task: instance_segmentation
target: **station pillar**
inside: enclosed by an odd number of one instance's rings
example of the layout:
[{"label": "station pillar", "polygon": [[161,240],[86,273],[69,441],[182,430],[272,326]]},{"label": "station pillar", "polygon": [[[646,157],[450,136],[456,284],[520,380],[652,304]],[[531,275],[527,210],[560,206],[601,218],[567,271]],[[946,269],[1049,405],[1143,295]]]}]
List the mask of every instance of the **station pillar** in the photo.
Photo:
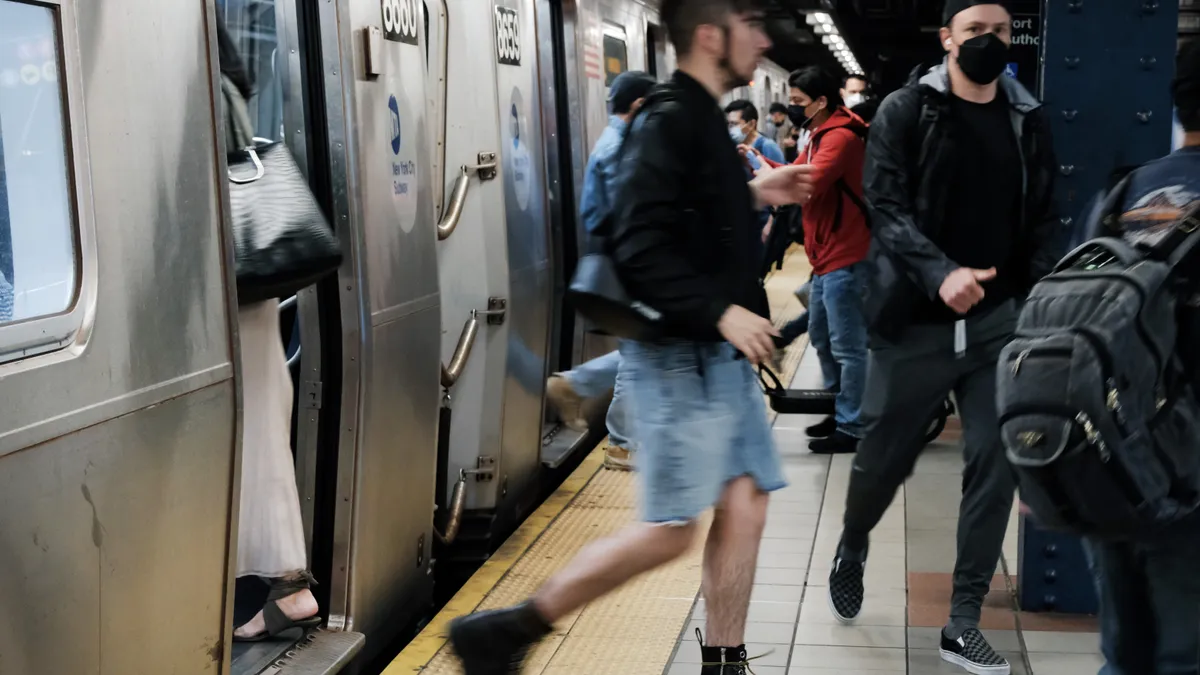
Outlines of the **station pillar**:
[{"label": "station pillar", "polygon": [[[1116,174],[1170,152],[1174,114],[1170,93],[1177,44],[1179,0],[1043,0],[1041,12],[1040,51],[1040,92],[1051,127],[1058,166],[1055,197],[1065,242],[1083,223],[1084,211],[1098,192],[1107,189]],[[1097,610],[1095,587],[1082,544],[1079,538],[1043,530],[1029,516],[1021,515],[1017,577],[1019,601],[1023,610],[1090,614]]]}]

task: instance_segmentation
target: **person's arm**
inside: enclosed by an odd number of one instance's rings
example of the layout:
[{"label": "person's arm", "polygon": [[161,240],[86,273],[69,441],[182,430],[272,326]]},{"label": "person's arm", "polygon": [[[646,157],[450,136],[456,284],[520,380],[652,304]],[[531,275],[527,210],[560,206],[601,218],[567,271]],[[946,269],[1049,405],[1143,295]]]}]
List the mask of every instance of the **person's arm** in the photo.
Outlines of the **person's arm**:
[{"label": "person's arm", "polygon": [[959,266],[948,258],[918,227],[915,220],[915,205],[912,198],[915,176],[911,176],[908,167],[913,163],[907,153],[920,144],[911,142],[919,127],[919,93],[911,89],[904,89],[888,97],[881,105],[875,117],[866,151],[864,167],[864,196],[870,210],[873,236],[880,246],[902,263],[910,278],[932,299],[938,298],[942,284]]},{"label": "person's arm", "polygon": [[609,200],[606,194],[607,187],[600,155],[595,151],[586,166],[584,181],[580,202],[580,216],[587,232],[594,232],[603,220],[609,209]]},{"label": "person's arm", "polygon": [[685,251],[679,248],[678,231],[689,228],[688,218],[702,217],[685,210],[685,192],[690,189],[691,157],[694,153],[693,123],[689,123],[687,114],[678,103],[666,102],[639,119],[631,131],[619,170],[621,174],[613,258],[620,276],[630,295],[662,313],[671,323],[701,330],[716,328],[721,318],[732,303],[727,289],[713,277],[699,273]]}]

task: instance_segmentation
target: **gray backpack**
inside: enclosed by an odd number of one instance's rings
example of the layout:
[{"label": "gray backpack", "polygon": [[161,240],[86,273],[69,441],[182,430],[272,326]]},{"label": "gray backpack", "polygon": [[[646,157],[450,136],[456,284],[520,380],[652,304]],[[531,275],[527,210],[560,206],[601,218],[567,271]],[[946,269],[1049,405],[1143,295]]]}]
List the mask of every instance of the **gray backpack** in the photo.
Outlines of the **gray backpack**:
[{"label": "gray backpack", "polygon": [[[1189,384],[1189,375],[1176,352],[1181,278],[1176,269],[1198,243],[1198,210],[1193,210],[1182,219],[1159,230],[1161,243],[1132,246],[1117,238],[1092,239],[1071,252],[1033,290],[1020,315],[1014,339],[1003,349],[997,368],[997,401],[1003,446],[1019,480],[1022,499],[1047,527],[1111,539],[1135,538],[1156,533],[1194,511],[1200,499],[1200,408]],[[1111,219],[1125,190],[1119,188],[1098,217]]]}]

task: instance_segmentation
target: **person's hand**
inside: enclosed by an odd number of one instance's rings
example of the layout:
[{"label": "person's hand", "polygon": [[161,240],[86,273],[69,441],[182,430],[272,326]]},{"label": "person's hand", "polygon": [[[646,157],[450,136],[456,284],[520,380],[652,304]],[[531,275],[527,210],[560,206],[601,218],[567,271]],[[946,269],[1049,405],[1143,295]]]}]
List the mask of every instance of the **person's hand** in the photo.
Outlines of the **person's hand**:
[{"label": "person's hand", "polygon": [[770,359],[775,349],[773,337],[780,335],[770,321],[738,305],[731,305],[722,316],[717,326],[722,336],[745,356],[751,363],[757,365]]},{"label": "person's hand", "polygon": [[813,168],[809,165],[789,165],[772,168],[765,164],[756,172],[756,176],[750,184],[760,208],[764,205],[779,206],[794,204],[804,205],[812,197],[813,183]]},{"label": "person's hand", "polygon": [[771,233],[774,222],[773,216],[762,229],[761,239],[764,244],[766,243]]},{"label": "person's hand", "polygon": [[994,279],[996,275],[995,267],[984,270],[963,267],[951,272],[944,280],[939,290],[939,294],[944,303],[958,314],[965,314],[985,297],[985,292],[980,283]]},{"label": "person's hand", "polygon": [[796,139],[793,137],[787,137],[783,142],[783,146],[786,148],[794,148],[797,143]]}]

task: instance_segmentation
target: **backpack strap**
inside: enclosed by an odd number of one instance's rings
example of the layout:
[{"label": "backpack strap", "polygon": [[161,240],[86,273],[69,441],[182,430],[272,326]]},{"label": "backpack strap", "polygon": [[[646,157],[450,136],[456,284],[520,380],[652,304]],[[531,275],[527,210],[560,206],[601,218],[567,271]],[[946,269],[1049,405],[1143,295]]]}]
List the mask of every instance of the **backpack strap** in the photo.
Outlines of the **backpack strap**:
[{"label": "backpack strap", "polygon": [[1119,218],[1123,215],[1128,193],[1134,172],[1130,172],[1112,189],[1104,199],[1100,208],[1098,216],[1099,222],[1106,234],[1119,236],[1120,230]]},{"label": "backpack strap", "polygon": [[[844,178],[839,178],[833,185],[852,202],[861,212],[869,225],[870,216],[864,199],[854,192]],[[835,127],[841,129],[849,129],[861,140],[865,143],[868,131],[867,127],[855,124],[843,127]],[[837,232],[840,228],[842,223],[843,205],[840,199],[836,207],[834,221],[831,232]],[[814,135],[809,144],[812,153],[815,154],[818,149],[820,141],[831,129]]]},{"label": "backpack strap", "polygon": [[1185,262],[1190,260],[1200,242],[1200,203],[1193,203],[1173,225],[1173,229],[1159,246],[1160,252],[1165,252],[1167,261],[1171,268],[1175,269]]},{"label": "backpack strap", "polygon": [[926,164],[932,145],[933,131],[941,116],[942,102],[936,100],[933,94],[924,87],[918,85],[920,110],[918,120],[918,130],[919,148],[917,166],[918,171]]}]

